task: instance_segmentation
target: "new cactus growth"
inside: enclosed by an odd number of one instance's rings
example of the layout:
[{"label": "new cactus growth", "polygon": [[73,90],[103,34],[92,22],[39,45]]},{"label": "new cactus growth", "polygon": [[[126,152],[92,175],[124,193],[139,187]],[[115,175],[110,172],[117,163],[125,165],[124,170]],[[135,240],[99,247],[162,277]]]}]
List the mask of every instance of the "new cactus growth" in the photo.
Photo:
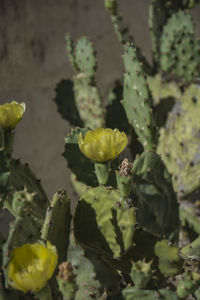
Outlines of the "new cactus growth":
[{"label": "new cactus growth", "polygon": [[179,250],[177,247],[171,246],[169,244],[167,240],[163,240],[158,242],[157,242],[155,246],[155,253],[158,257],[159,261],[159,269],[162,274],[166,277],[170,277],[178,274],[181,273],[182,269],[182,264],[183,262],[179,254]]},{"label": "new cactus growth", "polygon": [[113,91],[109,93],[105,109],[96,84],[96,57],[92,42],[86,37],[81,37],[75,44],[69,34],[66,38],[68,57],[74,71],[73,80],[64,79],[57,85],[55,101],[61,116],[69,121],[72,126],[81,126],[73,128],[65,137],[65,149],[63,155],[71,172],[70,178],[79,199],[72,216],[68,193],[63,189],[58,190],[50,202],[40,182],[32,171],[29,165],[13,158],[12,154],[14,143],[14,128],[22,118],[25,106],[16,102],[8,103],[0,106],[0,209],[7,208],[13,216],[7,239],[0,235],[0,300],[93,300],[153,300],[200,299],[200,277],[199,273],[200,251],[200,206],[197,200],[200,183],[200,129],[199,125],[200,93],[197,77],[200,71],[199,42],[194,33],[194,22],[189,10],[200,0],[152,0],[150,6],[149,24],[153,42],[153,64],[149,64],[142,54],[119,14],[116,0],[104,0],[105,7],[110,16],[123,49],[123,60],[125,68],[124,81],[116,81]]}]

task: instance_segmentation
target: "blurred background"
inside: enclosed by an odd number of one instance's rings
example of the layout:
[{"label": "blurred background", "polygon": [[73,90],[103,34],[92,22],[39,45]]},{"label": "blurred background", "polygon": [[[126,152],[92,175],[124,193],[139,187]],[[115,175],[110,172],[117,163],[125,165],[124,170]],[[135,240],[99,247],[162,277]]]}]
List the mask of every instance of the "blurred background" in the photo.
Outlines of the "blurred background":
[{"label": "blurred background", "polygon": [[[123,68],[121,57],[122,49],[114,32],[110,18],[104,8],[104,0],[0,0],[0,104],[13,100],[26,103],[27,108],[22,122],[17,126],[15,140],[14,157],[28,163],[37,176],[42,179],[42,184],[49,198],[60,188],[65,187],[72,198],[73,193],[69,180],[69,174],[65,160],[61,155],[64,149],[64,138],[70,130],[69,124],[65,120],[61,119],[54,101],[56,85],[63,79],[72,78],[73,71],[68,61],[66,50],[65,36],[68,32],[75,40],[83,35],[88,36],[94,44],[98,59],[97,82],[105,102],[106,96],[116,79],[122,78]],[[151,61],[151,41],[148,26],[148,6],[151,0],[119,0],[119,10],[124,17],[125,21],[134,37],[137,45],[141,47],[145,56]],[[4,212],[0,217],[0,232],[7,232],[9,216]],[[200,4],[193,12],[194,19],[199,21],[200,11]],[[198,37],[200,35],[200,27],[198,22],[196,28]]]}]

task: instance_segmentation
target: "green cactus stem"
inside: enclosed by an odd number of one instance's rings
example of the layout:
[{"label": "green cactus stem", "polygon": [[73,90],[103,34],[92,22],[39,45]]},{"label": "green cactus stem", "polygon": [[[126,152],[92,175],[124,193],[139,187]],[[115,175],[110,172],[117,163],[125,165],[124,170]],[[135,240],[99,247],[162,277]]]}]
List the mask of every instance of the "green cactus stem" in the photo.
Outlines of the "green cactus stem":
[{"label": "green cactus stem", "polygon": [[76,240],[84,247],[92,249],[98,253],[102,253],[103,256],[113,258],[119,258],[125,254],[133,245],[133,238],[135,230],[134,226],[136,223],[134,207],[128,207],[127,204],[121,196],[119,191],[112,188],[107,188],[103,185],[98,187],[89,189],[82,197],[76,208],[74,219],[74,231]]},{"label": "green cactus stem", "polygon": [[1,152],[4,148],[4,132],[2,127],[0,123],[0,150]]},{"label": "green cactus stem", "polygon": [[4,150],[5,154],[10,155],[11,155],[13,151],[14,139],[15,135],[15,131],[13,130],[4,130]]},{"label": "green cactus stem", "polygon": [[133,191],[136,196],[135,206],[139,209],[136,212],[138,223],[143,229],[157,236],[166,236],[171,242],[177,242],[179,231],[179,209],[175,193],[172,186],[171,177],[167,171],[166,168],[161,159],[155,152],[144,152],[134,161],[133,168]]},{"label": "green cactus stem", "polygon": [[109,177],[110,163],[110,162],[99,163],[95,162],[95,172],[100,186],[101,185],[106,185],[108,181]]},{"label": "green cactus stem", "polygon": [[38,292],[36,292],[34,293],[38,300],[53,300],[53,298],[51,290],[49,284],[47,283],[44,288],[43,288]]},{"label": "green cactus stem", "polygon": [[139,260],[140,261],[135,262],[132,262],[132,266],[130,275],[136,289],[137,288],[145,288],[152,276],[152,269],[151,267],[152,261],[147,262]]},{"label": "green cactus stem", "polygon": [[93,44],[84,36],[80,38],[74,47],[72,40],[68,34],[67,41],[67,47],[68,51],[69,59],[76,72],[76,74],[73,79],[74,83],[74,97],[76,106],[81,119],[85,126],[93,129],[104,126],[104,111],[102,106],[102,102],[100,94],[95,84],[96,59]]},{"label": "green cactus stem", "polygon": [[199,237],[192,242],[188,244],[184,247],[181,250],[182,257],[187,260],[195,260],[200,261],[200,237]]},{"label": "green cactus stem", "polygon": [[174,189],[178,192],[179,198],[188,195],[197,189],[200,184],[200,144],[199,125],[198,121],[199,119],[200,97],[200,90],[198,86],[192,83],[185,91],[181,98],[181,102],[177,101],[168,117],[165,127],[160,129],[159,145],[158,146],[157,151],[161,156],[168,170],[172,175]]},{"label": "green cactus stem", "polygon": [[68,197],[66,191],[61,189],[54,195],[49,207],[48,207],[44,221],[41,234],[41,238],[46,241],[50,241],[54,245],[56,246],[58,252],[59,262],[66,260],[68,246],[69,244],[69,236],[71,219],[70,206],[70,202]]},{"label": "green cactus stem", "polygon": [[10,171],[9,173],[10,163],[10,158],[2,151],[0,151],[0,211],[4,204],[5,206],[5,201],[9,191],[10,191],[9,181]]},{"label": "green cactus stem", "polygon": [[162,99],[166,99],[166,102],[168,98],[173,98],[177,100],[180,100],[182,95],[180,90],[178,86],[175,82],[167,82],[162,78],[160,74],[156,74],[153,78],[153,76],[147,76],[147,80],[151,93],[153,97],[153,102],[154,106],[157,106],[160,102]]},{"label": "green cactus stem", "polygon": [[128,287],[124,289],[123,289],[122,293],[125,300],[155,300],[159,299],[166,300],[178,300],[178,298],[176,294],[172,291],[166,289],[152,290],[139,289],[134,287]]},{"label": "green cactus stem", "polygon": [[147,81],[146,81],[140,61],[139,62],[137,51],[129,44],[124,45],[124,54],[123,58],[125,67],[123,99],[122,104],[124,108],[129,122],[132,126],[138,136],[139,140],[143,146],[147,150],[151,150],[155,149],[157,137],[156,136],[156,132],[155,121],[153,115],[152,105],[152,101]]},{"label": "green cactus stem", "polygon": [[162,70],[168,72],[168,77],[171,72],[171,74],[177,76],[182,80],[186,82],[191,82],[195,77],[199,75],[200,64],[199,51],[200,46],[199,41],[195,38],[194,29],[194,22],[189,12],[189,11],[180,10],[175,14],[173,14],[164,27],[160,43],[160,47],[161,57],[160,61]]},{"label": "green cactus stem", "polygon": [[70,240],[70,244],[68,252],[68,264],[70,263],[72,269],[68,272],[73,272],[73,277],[67,277],[67,282],[73,281],[75,285],[75,294],[73,300],[91,300],[93,299],[104,300],[106,295],[109,296],[114,294],[119,291],[119,277],[118,273],[104,262],[99,255],[95,255],[93,252],[88,249],[83,250],[79,245],[74,244],[72,240]]},{"label": "green cactus stem", "polygon": [[191,228],[199,235],[200,235],[200,219],[199,217],[194,214],[196,214],[195,211],[194,207],[188,203],[187,205],[184,205],[184,202],[183,202],[180,207],[180,219],[183,225],[187,225],[186,224]]},{"label": "green cactus stem", "polygon": [[157,242],[155,246],[155,253],[157,256],[159,260],[159,269],[162,274],[166,277],[169,277],[174,276],[182,272],[182,267],[183,261],[180,255],[179,254],[179,250],[177,247],[171,246],[170,246],[168,241],[167,240],[164,240]]},{"label": "green cactus stem", "polygon": [[187,8],[191,9],[192,8],[199,3],[199,0],[187,0],[185,4],[185,5],[186,10]]},{"label": "green cactus stem", "polygon": [[177,288],[177,295],[182,299],[186,299],[186,297],[195,292],[199,286],[200,284],[200,274],[199,274],[195,272],[184,272],[180,280],[179,281]]},{"label": "green cactus stem", "polygon": [[160,41],[162,36],[163,28],[167,21],[169,17],[179,9],[182,5],[182,1],[180,0],[171,0],[167,1],[157,0],[152,0],[149,6],[149,27],[151,35],[152,41],[152,46],[154,65],[155,68],[159,67],[160,53]]}]

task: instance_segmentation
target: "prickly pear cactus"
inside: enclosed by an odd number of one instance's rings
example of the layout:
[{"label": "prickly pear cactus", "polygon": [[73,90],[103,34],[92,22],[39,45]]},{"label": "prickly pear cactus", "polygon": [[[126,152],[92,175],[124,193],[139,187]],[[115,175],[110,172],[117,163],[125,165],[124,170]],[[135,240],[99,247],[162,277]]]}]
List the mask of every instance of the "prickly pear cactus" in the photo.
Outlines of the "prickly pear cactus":
[{"label": "prickly pear cactus", "polygon": [[10,175],[9,171],[10,159],[6,158],[6,157],[2,151],[0,151],[0,211],[4,204],[4,201],[10,189],[8,185],[9,179],[9,175]]},{"label": "prickly pear cactus", "polygon": [[79,39],[74,47],[70,36],[67,36],[67,44],[68,54],[73,67],[77,73],[74,77],[74,97],[77,108],[81,119],[86,127],[94,128],[98,127],[102,127],[104,124],[104,111],[103,111],[101,98],[98,90],[94,83],[96,64],[96,59],[93,46],[91,42],[85,37]]},{"label": "prickly pear cactus", "polygon": [[148,76],[147,79],[148,83],[153,99],[153,103],[155,106],[159,105],[159,104],[162,99],[166,99],[166,101],[170,98],[175,98],[173,99],[179,100],[181,97],[181,91],[174,81],[168,82],[164,81],[164,80],[160,74],[156,74],[155,76]]},{"label": "prickly pear cactus", "polygon": [[159,143],[157,151],[161,156],[168,170],[172,175],[174,188],[178,192],[180,196],[188,194],[195,190],[200,185],[200,145],[199,124],[198,126],[200,103],[200,89],[197,85],[191,84],[186,90],[181,98],[181,102],[177,102],[169,116],[165,128],[160,129],[160,134]]},{"label": "prickly pear cactus", "polygon": [[144,288],[152,277],[152,266],[151,268],[152,261],[148,262],[142,261],[140,260],[136,262],[132,262],[132,267],[130,275],[133,282],[136,288]]},{"label": "prickly pear cactus", "polygon": [[178,300],[178,298],[176,294],[172,291],[166,289],[152,290],[144,290],[133,287],[128,287],[123,290],[123,295],[125,300],[141,300],[139,299],[148,300],[153,300],[161,298],[161,299],[166,300]]},{"label": "prickly pear cactus", "polygon": [[182,5],[181,0],[177,0],[173,1],[172,0],[168,1],[156,0],[154,0],[150,3],[149,8],[149,25],[152,41],[152,49],[154,61],[154,64],[159,64],[160,56],[160,40],[162,36],[163,27],[166,23],[167,20],[173,13],[177,11],[180,6]]},{"label": "prickly pear cactus", "polygon": [[64,189],[60,189],[54,196],[49,207],[47,209],[43,225],[41,233],[41,238],[46,241],[50,241],[54,246],[55,244],[59,257],[59,262],[66,260],[68,246],[69,244],[69,239],[71,219],[70,205],[70,201],[68,197],[67,193]]},{"label": "prickly pear cactus", "polygon": [[34,194],[30,194],[25,189],[24,191],[16,192],[14,195],[13,204],[12,202],[13,207],[12,209],[16,216],[15,220],[10,224],[8,239],[3,246],[3,268],[6,281],[6,287],[7,285],[7,277],[6,268],[9,261],[11,257],[11,253],[14,247],[20,246],[26,243],[30,242],[34,242],[40,239],[40,233],[42,225],[43,220],[41,217],[41,213],[38,212],[38,208],[36,211],[34,206],[35,196]]},{"label": "prickly pear cactus", "polygon": [[169,19],[167,23],[164,27],[160,45],[161,58],[160,61],[162,70],[177,76],[184,80],[184,81],[189,82],[195,78],[199,73],[200,65],[199,48],[200,44],[194,35],[194,22],[189,12],[180,10]]},{"label": "prickly pear cactus", "polygon": [[174,246],[170,246],[168,241],[167,240],[163,240],[158,242],[157,242],[155,246],[155,253],[157,256],[159,260],[159,269],[162,274],[166,277],[170,277],[178,274],[181,273],[182,269],[183,261],[179,253],[179,249],[178,248]]},{"label": "prickly pear cactus", "polygon": [[144,152],[141,156],[136,159],[133,165],[133,190],[136,195],[136,201],[135,205],[138,209],[136,212],[139,225],[149,232],[158,236],[162,236],[165,235],[169,240],[176,241],[178,237],[179,227],[179,211],[175,193],[174,193],[170,176],[167,171],[160,157],[155,152]]},{"label": "prickly pear cactus", "polygon": [[83,195],[77,206],[74,219],[74,231],[77,241],[84,247],[93,249],[95,252],[99,252],[106,256],[117,258],[119,258],[125,254],[132,246],[133,242],[134,230],[135,232],[134,226],[136,223],[134,207],[129,207],[129,205],[120,195],[119,191],[112,188],[107,188],[103,186],[98,186],[100,187],[92,188]]},{"label": "prickly pear cactus", "polygon": [[[117,293],[119,290],[119,277],[116,271],[113,270],[104,263],[103,260],[99,260],[90,250],[85,251],[79,246],[71,242],[68,252],[68,265],[70,264],[71,268],[67,273],[68,277],[63,278],[60,273],[57,278],[61,290],[64,295],[69,294],[69,289],[71,289],[73,283],[73,292],[71,292],[72,297],[68,299],[74,300],[78,300],[93,299],[103,300],[107,298],[107,295]],[[68,284],[71,283],[71,285]]]},{"label": "prickly pear cactus", "polygon": [[147,82],[144,75],[142,67],[140,63],[135,49],[128,43],[124,48],[124,54],[123,58],[125,67],[124,84],[123,102],[122,103],[126,113],[129,122],[133,127],[135,131],[139,138],[139,140],[145,149],[149,150],[153,150],[155,148],[156,140],[156,130],[153,117],[152,103],[150,94]]}]

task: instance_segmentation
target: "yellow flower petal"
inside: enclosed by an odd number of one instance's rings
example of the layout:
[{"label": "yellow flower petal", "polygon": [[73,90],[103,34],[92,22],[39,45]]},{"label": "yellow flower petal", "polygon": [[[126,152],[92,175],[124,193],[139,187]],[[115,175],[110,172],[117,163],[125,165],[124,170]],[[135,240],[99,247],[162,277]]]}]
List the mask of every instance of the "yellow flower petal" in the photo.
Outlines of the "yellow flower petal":
[{"label": "yellow flower petal", "polygon": [[24,244],[23,246],[15,248],[12,254],[12,258],[7,268],[7,272],[10,285],[14,288],[22,291],[26,293],[29,291],[36,292],[43,288],[48,280],[52,276],[55,269],[57,265],[58,259],[57,251],[55,246],[52,246],[50,242],[47,242],[47,247],[40,243],[28,244]]},{"label": "yellow flower petal", "polygon": [[21,120],[25,111],[25,103],[19,103],[15,101],[10,102],[12,103],[6,103],[2,105],[0,105],[0,123],[3,129],[12,129],[16,127],[16,126]]},{"label": "yellow flower petal", "polygon": [[127,145],[128,140],[126,135],[124,132],[120,132],[117,128],[113,130],[109,128],[106,129],[102,128],[96,128],[98,129],[86,131],[87,132],[84,138],[83,138],[81,133],[79,134],[78,139],[78,144],[81,151],[85,156],[96,162],[103,162],[115,159],[124,149]]}]

